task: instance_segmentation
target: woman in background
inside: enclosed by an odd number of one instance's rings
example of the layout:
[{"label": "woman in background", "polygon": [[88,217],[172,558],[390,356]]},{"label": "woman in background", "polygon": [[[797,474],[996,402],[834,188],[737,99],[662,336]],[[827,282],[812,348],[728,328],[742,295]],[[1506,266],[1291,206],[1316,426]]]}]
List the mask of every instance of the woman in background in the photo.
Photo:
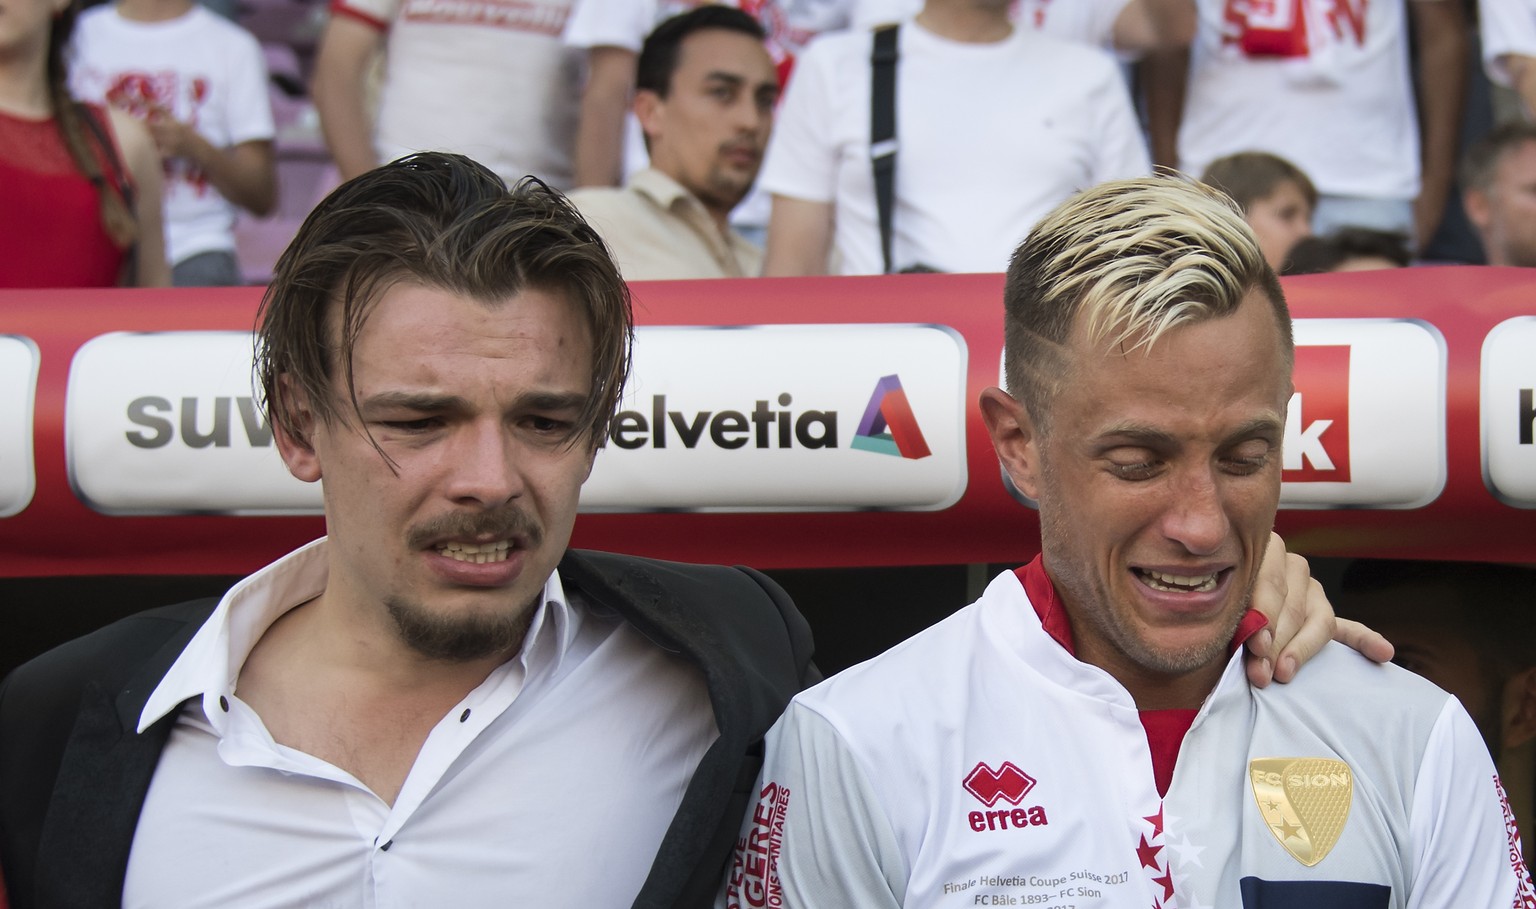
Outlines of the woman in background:
[{"label": "woman in background", "polygon": [[169,282],[161,224],[161,161],[146,128],[125,114],[76,103],[66,91],[66,54],[77,10],[71,0],[0,0],[0,287],[166,286]]}]

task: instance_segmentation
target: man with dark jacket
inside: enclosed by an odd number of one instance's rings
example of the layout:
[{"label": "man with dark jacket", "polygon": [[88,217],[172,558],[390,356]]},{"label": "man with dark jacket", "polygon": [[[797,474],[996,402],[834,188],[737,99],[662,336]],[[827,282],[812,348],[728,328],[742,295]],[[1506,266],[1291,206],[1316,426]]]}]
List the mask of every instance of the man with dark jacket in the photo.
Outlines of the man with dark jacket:
[{"label": "man with dark jacket", "polygon": [[282,260],[263,304],[257,364],[280,455],[296,478],[322,483],[328,535],[242,580],[223,598],[144,613],[60,648],[15,672],[0,693],[0,864],[15,909],[37,906],[478,905],[669,906],[708,901],[756,770],[753,748],[790,695],[814,679],[808,627],[778,586],[752,570],[678,565],[567,549],[579,495],[627,375],[631,330],[629,294],[600,240],[560,196],[533,182],[509,191],[489,170],[458,156],[427,153],[370,172],[343,186],[315,210]]}]

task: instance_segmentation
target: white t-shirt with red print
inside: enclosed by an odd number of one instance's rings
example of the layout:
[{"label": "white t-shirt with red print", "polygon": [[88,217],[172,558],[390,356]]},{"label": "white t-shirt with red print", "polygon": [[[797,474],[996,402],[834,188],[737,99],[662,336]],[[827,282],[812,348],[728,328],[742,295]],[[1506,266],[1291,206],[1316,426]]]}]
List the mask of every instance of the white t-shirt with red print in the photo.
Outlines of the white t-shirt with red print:
[{"label": "white t-shirt with red print", "polygon": [[[216,148],[228,148],[248,141],[273,139],[274,129],[264,58],[255,37],[199,5],[174,20],[141,22],[123,18],[111,4],[85,10],[76,26],[70,88],[79,99],[111,105],[143,119],[157,108],[188,124]],[[233,250],[235,208],[216,191],[202,172],[185,159],[169,159],[165,162],[164,217],[168,261],[175,264],[200,253]]]},{"label": "white t-shirt with red print", "polygon": [[1242,151],[1265,151],[1286,158],[1306,172],[1321,194],[1399,200],[1416,198],[1420,185],[1420,138],[1409,65],[1408,2],[1456,2],[1460,0],[1197,0],[1198,23],[1178,144],[1180,169],[1197,175],[1218,157]]}]

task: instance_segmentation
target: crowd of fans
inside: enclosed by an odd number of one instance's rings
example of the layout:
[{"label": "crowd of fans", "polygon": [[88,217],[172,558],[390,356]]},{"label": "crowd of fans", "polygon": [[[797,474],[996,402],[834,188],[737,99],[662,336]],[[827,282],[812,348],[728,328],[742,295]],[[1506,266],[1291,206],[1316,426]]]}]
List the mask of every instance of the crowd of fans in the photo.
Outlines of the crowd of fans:
[{"label": "crowd of fans", "polygon": [[[1087,186],[1165,166],[1200,175],[1235,196],[1275,267],[1295,273],[1353,262],[1363,241],[1372,262],[1457,260],[1428,246],[1448,210],[1472,225],[1491,264],[1536,264],[1536,202],[1524,200],[1536,171],[1536,134],[1522,122],[1536,107],[1536,0],[922,0],[826,0],[816,3],[746,2],[734,17],[715,10],[656,32],[656,26],[689,5],[655,0],[331,0],[328,12],[300,0],[249,0],[229,11],[261,38],[189,0],[116,0],[83,13],[67,0],[23,0],[0,39],[0,278],[8,286],[209,285],[261,282],[283,238],[328,186],[415,149],[452,149],[479,159],[509,181],[530,173],[575,196],[619,252],[632,279],[937,271],[1001,271],[1006,256],[1044,211]],[[1481,87],[1475,19],[1488,76],[1513,90],[1509,124],[1466,149],[1467,81]],[[247,243],[274,210],[273,243]],[[1316,231],[1300,262],[1288,264],[1290,249]],[[277,194],[277,173],[303,174]],[[335,169],[316,178],[319,157]]]}]

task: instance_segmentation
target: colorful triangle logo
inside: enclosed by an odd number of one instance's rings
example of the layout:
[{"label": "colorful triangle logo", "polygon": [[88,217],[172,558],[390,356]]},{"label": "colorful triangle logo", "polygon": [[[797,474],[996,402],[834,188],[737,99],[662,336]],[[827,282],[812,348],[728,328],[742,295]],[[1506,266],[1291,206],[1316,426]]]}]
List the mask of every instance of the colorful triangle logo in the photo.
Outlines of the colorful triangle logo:
[{"label": "colorful triangle logo", "polygon": [[931,452],[918,425],[898,375],[883,376],[878,382],[851,443],[852,448],[915,460],[930,456]]}]

